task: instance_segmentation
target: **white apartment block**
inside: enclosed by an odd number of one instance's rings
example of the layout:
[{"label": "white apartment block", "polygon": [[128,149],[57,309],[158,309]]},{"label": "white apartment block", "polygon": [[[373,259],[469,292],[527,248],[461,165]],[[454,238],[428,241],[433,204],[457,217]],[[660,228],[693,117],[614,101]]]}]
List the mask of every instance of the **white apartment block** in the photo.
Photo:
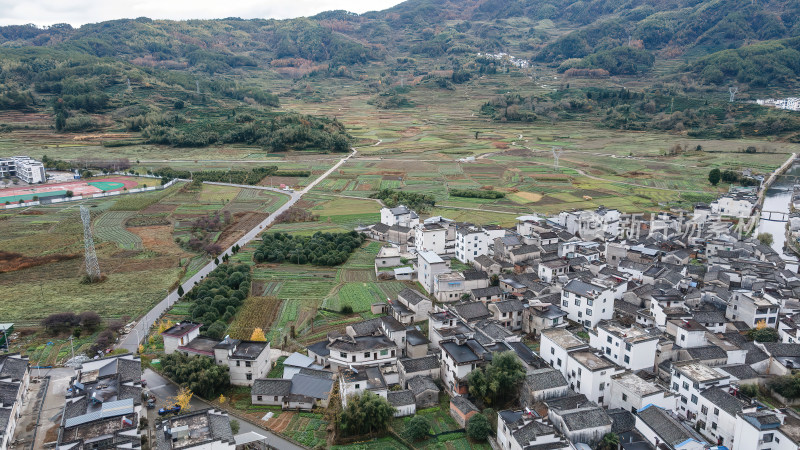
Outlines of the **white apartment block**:
[{"label": "white apartment block", "polygon": [[678,407],[675,411],[681,416],[688,419],[694,419],[700,411],[700,399],[701,393],[707,389],[717,386],[725,386],[729,385],[730,377],[714,370],[706,365],[693,360],[677,362],[672,363],[671,390],[680,396]]},{"label": "white apartment block", "polygon": [[16,156],[12,157],[4,157],[0,158],[0,178],[15,177],[29,184],[42,183],[46,181],[46,175],[44,167],[41,162],[26,156]]},{"label": "white apartment block", "polygon": [[473,226],[461,227],[456,230],[456,257],[461,261],[468,264],[473,262],[478,256],[489,254],[489,244],[493,241],[494,237],[490,237],[489,233],[485,232],[482,228]]},{"label": "white apartment block", "polygon": [[650,404],[655,405],[668,410],[673,411],[677,408],[677,403],[678,397],[665,389],[654,383],[643,379],[629,371],[612,377],[611,381],[609,409],[620,408],[634,413]]},{"label": "white apartment block", "polygon": [[438,223],[421,223],[416,225],[414,233],[415,241],[415,247],[417,252],[430,251],[439,254],[446,254],[446,247],[447,229]]},{"label": "white apartment block", "polygon": [[583,394],[590,400],[601,406],[608,406],[611,399],[611,377],[623,373],[623,369],[608,359],[597,354],[590,350],[576,350],[568,353],[567,362],[567,372],[565,376],[570,386],[576,393]]},{"label": "white apartment block", "polygon": [[418,280],[428,294],[433,294],[437,275],[451,272],[450,268],[440,256],[434,252],[430,251],[418,252],[417,267]]},{"label": "white apartment block", "polygon": [[637,325],[628,327],[616,322],[610,321],[608,322],[600,322],[597,327],[589,332],[591,347],[600,350],[609,359],[615,363],[634,371],[653,368],[655,364],[655,358],[659,337],[655,334],[651,335],[648,331]]},{"label": "white apartment block", "polygon": [[569,319],[580,323],[589,328],[593,328],[602,320],[608,320],[612,319],[614,312],[614,297],[615,291],[592,283],[588,283],[578,279],[573,279],[562,288],[561,305],[563,311],[567,312]]},{"label": "white apartment block", "polygon": [[230,370],[230,384],[240,386],[252,386],[255,379],[266,377],[271,368],[270,351],[270,343],[258,341],[243,341],[227,338],[214,347],[214,357],[218,364],[227,364]]},{"label": "white apartment block", "polygon": [[541,331],[540,353],[540,357],[549,363],[551,367],[560,370],[566,379],[567,372],[567,364],[568,352],[581,349],[588,349],[589,345],[566,329],[564,328],[552,328]]}]

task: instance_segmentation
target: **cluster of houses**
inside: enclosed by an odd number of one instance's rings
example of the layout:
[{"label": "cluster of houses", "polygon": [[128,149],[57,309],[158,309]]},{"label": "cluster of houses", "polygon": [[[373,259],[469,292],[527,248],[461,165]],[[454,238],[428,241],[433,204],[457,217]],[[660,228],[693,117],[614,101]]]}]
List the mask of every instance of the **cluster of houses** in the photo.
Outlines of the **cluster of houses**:
[{"label": "cluster of houses", "polygon": [[[422,220],[405,206],[382,210],[382,223],[360,230],[388,244],[376,258],[375,271],[418,282],[418,289],[407,289],[385,304],[373,305],[373,312],[387,315],[348,327],[346,335],[333,335],[307,349],[316,364],[338,373],[343,403],[349,395],[369,390],[385,397],[404,415],[431,404],[439,388],[451,396],[451,413],[463,422],[479,411],[469,394],[468,374],[489,363],[497,352],[514,352],[527,372],[516,409],[498,413],[497,444],[505,449],[568,449],[580,444],[595,445],[608,433],[617,433],[623,448],[694,449],[797,449],[800,442],[800,416],[791,408],[777,409],[741,393],[742,385],[766,385],[772,377],[794,373],[800,363],[800,275],[788,269],[780,254],[755,239],[740,238],[731,219],[743,211],[718,201],[716,206],[699,205],[694,214],[658,214],[646,221],[632,222],[615,210],[566,211],[551,219],[523,215],[514,228],[482,227],[438,217]],[[756,342],[748,337],[749,330],[767,327],[777,330],[779,342]],[[540,339],[536,353],[523,343],[523,338]]]}]

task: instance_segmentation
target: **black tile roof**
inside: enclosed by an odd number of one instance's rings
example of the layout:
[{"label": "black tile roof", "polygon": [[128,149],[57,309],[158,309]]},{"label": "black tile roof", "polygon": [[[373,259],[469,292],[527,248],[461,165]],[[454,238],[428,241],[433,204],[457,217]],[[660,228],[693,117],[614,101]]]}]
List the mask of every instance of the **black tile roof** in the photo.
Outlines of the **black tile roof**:
[{"label": "black tile roof", "polygon": [[438,359],[435,355],[429,355],[419,358],[404,358],[399,360],[399,364],[403,366],[404,371],[408,374],[440,368],[440,363]]},{"label": "black tile roof", "polygon": [[387,399],[390,404],[395,407],[404,406],[415,404],[415,399],[413,394],[411,390],[406,389],[406,390],[395,391],[391,391],[387,392]]},{"label": "black tile roof", "polygon": [[291,394],[292,380],[287,379],[269,378],[264,379],[258,379],[254,380],[251,392],[254,395],[260,395],[283,396]]}]

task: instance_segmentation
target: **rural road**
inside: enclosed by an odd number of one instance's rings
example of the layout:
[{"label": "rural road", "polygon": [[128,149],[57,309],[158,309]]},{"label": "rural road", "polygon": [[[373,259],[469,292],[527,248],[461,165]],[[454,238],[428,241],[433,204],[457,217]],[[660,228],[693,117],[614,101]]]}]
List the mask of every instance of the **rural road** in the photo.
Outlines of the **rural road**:
[{"label": "rural road", "polygon": [[[259,186],[240,186],[243,187],[274,191],[291,196],[288,201],[263,221],[248,232],[234,244],[221,253],[218,258],[226,254],[232,255],[232,248],[236,245],[243,247],[267,227],[273,223],[276,218],[295,204],[300,198],[341,166],[358,152],[354,147],[351,154],[343,158],[301,191],[296,191],[290,194],[278,189]],[[146,314],[135,326],[128,335],[123,338],[116,347],[123,348],[135,354],[142,339],[146,337],[149,330],[160,316],[179,300],[176,288]],[[217,266],[212,260],[182,285],[184,292],[188,292]]]},{"label": "rural road", "polygon": [[[146,369],[143,373],[143,377],[147,382],[147,388],[156,398],[157,407],[160,407],[167,404],[168,400],[173,399],[177,394],[179,387],[175,384],[150,369]],[[304,448],[285,439],[265,428],[259,427],[248,421],[237,419],[240,424],[239,434],[250,432],[255,432],[267,438],[267,442],[271,447],[283,450],[300,450]],[[192,397],[190,404],[190,408],[194,411],[211,408],[214,408],[214,406],[196,397]],[[151,424],[155,423],[158,417],[157,412],[157,408],[147,410],[148,419]]]}]

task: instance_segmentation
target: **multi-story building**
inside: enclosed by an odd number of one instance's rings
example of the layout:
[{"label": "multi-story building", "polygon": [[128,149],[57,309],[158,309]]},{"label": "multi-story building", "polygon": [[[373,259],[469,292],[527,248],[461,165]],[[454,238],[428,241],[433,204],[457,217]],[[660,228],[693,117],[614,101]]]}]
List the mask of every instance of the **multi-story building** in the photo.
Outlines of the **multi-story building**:
[{"label": "multi-story building", "polygon": [[465,225],[467,226],[458,227],[456,231],[456,257],[461,261],[467,264],[471,263],[479,256],[489,254],[489,243],[493,242],[493,238],[481,228],[473,225]]},{"label": "multi-story building", "polygon": [[696,361],[690,360],[672,363],[671,380],[671,387],[672,391],[678,394],[680,398],[676,412],[681,416],[690,420],[695,418],[700,411],[700,394],[711,387],[726,386],[729,384],[730,377]]},{"label": "multi-story building", "polygon": [[382,223],[391,227],[397,225],[408,228],[413,228],[419,224],[419,217],[415,212],[403,205],[399,205],[394,208],[382,208],[380,212],[381,214],[381,223]]},{"label": "multi-story building", "polygon": [[654,382],[648,381],[629,371],[613,376],[611,379],[609,409],[620,408],[633,413],[646,406],[652,404],[671,411],[677,409],[677,401],[678,397]]},{"label": "multi-story building", "polygon": [[44,166],[41,162],[26,156],[16,156],[0,158],[0,178],[15,177],[29,184],[42,183],[47,180]]},{"label": "multi-story building", "polygon": [[328,360],[332,370],[336,370],[353,366],[372,366],[395,365],[398,357],[398,349],[397,344],[383,334],[375,336],[340,336],[328,343],[327,347],[330,352]]},{"label": "multi-story building", "polygon": [[445,254],[447,233],[447,229],[439,223],[427,223],[423,222],[416,225],[414,234],[415,240],[415,248],[418,253],[428,251],[440,254]]},{"label": "multi-story building", "polygon": [[758,323],[763,321],[768,327],[776,327],[780,305],[776,302],[770,300],[762,296],[756,295],[751,292],[745,291],[734,291],[732,294],[726,310],[726,318],[732,321],[742,321],[752,328],[756,327]]},{"label": "multi-story building", "polygon": [[593,328],[602,320],[608,320],[612,319],[614,312],[615,291],[609,288],[577,279],[573,279],[564,286],[562,290],[561,305],[562,309],[568,314],[569,319],[580,323],[589,328]]},{"label": "multi-story building", "polygon": [[605,321],[599,323],[595,329],[589,331],[590,344],[593,348],[601,350],[610,360],[628,369],[635,371],[654,368],[655,359],[660,333],[652,333],[636,325],[628,327],[614,321]]},{"label": "multi-story building", "polygon": [[214,347],[214,357],[218,364],[228,365],[230,376],[230,384],[241,386],[253,386],[253,379],[265,377],[271,369],[270,350],[270,342],[248,341],[226,338]]},{"label": "multi-story building", "polygon": [[568,374],[567,365],[568,352],[581,349],[588,349],[589,345],[565,328],[552,328],[541,331],[540,355],[552,367],[561,371],[564,376]]},{"label": "multi-story building", "polygon": [[428,294],[433,294],[437,275],[452,272],[447,263],[437,254],[431,251],[423,251],[418,253],[417,268],[418,280]]},{"label": "multi-story building", "polygon": [[450,395],[463,394],[467,394],[468,390],[467,377],[472,371],[488,362],[486,357],[491,353],[474,339],[461,338],[444,341],[439,342],[442,351],[441,358],[441,372],[442,380],[446,389]]}]

